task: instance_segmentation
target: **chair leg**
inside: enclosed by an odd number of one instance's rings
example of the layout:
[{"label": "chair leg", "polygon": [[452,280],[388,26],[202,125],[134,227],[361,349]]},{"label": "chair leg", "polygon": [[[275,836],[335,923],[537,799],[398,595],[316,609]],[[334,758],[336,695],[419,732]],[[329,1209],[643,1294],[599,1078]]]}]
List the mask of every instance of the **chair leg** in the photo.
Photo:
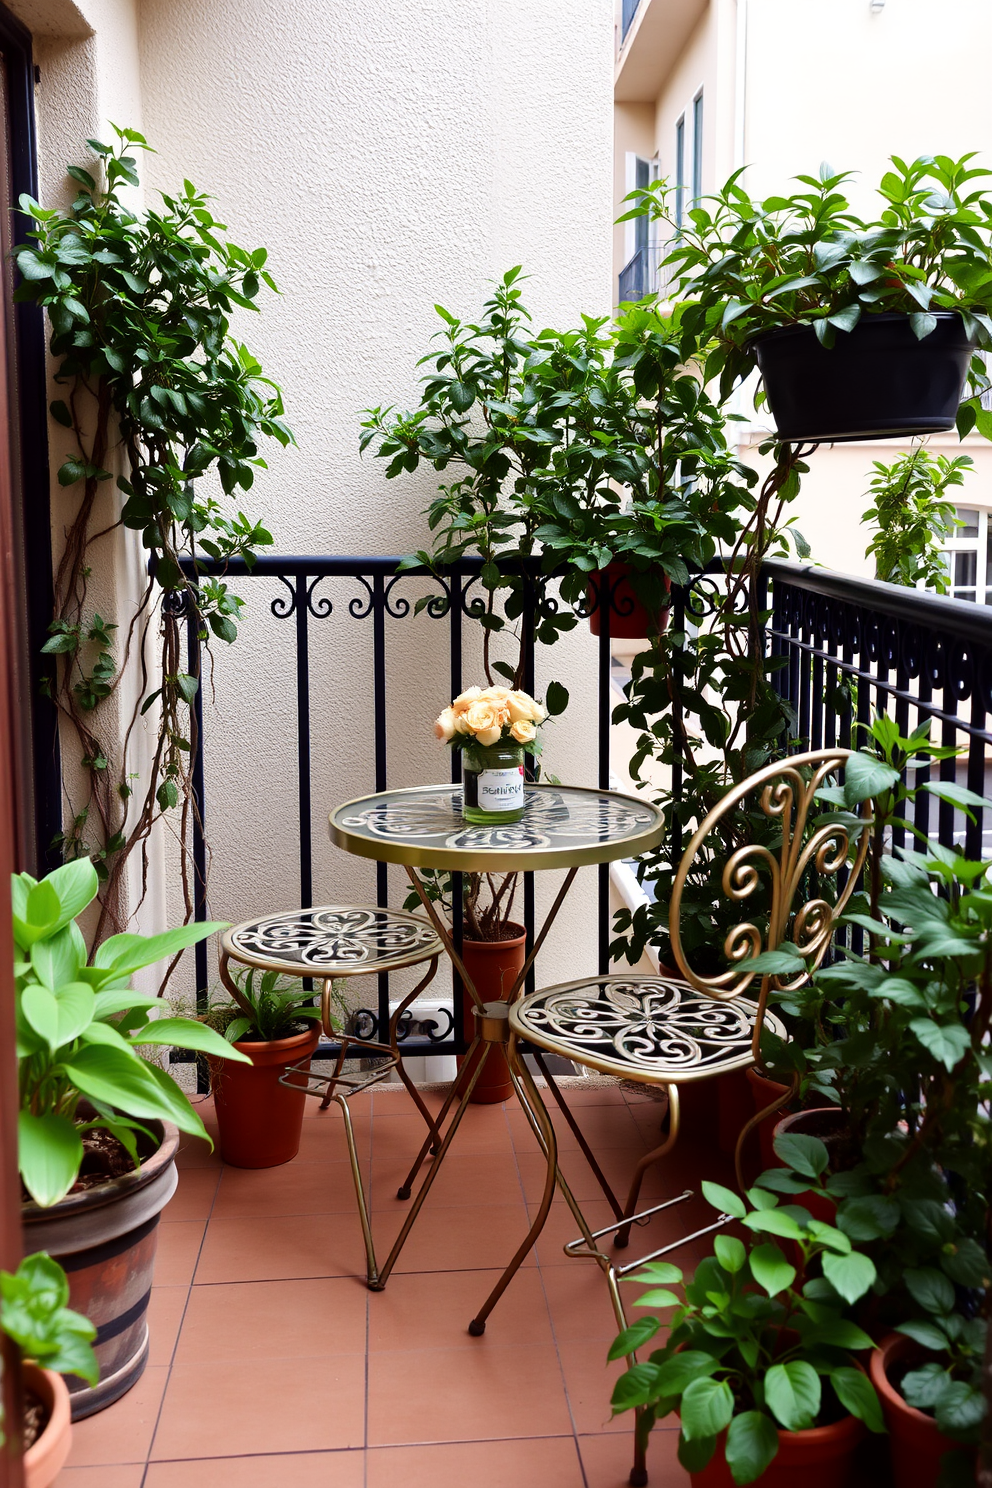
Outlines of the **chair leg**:
[{"label": "chair leg", "polygon": [[355,1141],[352,1122],[347,1103],[347,1096],[343,1093],[335,1093],[324,1100],[334,1099],[341,1108],[360,1219],[367,1258],[367,1282],[370,1287],[377,1282],[377,1269],[368,1208]]},{"label": "chair leg", "polygon": [[625,1213],[601,1169],[562,1092],[546,1064],[543,1054],[535,1049],[535,1060],[555,1100],[586,1159],[617,1219],[623,1218]]},{"label": "chair leg", "polygon": [[[667,1138],[661,1145],[644,1156],[636,1167],[622,1217],[629,1218],[636,1213],[639,1194],[644,1175],[649,1167],[664,1157],[675,1146],[680,1130],[680,1103],[678,1087],[672,1084],[668,1087],[669,1101],[669,1130]],[[614,1246],[621,1249],[626,1248],[629,1242],[631,1228],[629,1224],[618,1231],[614,1239]]]},{"label": "chair leg", "polygon": [[432,1132],[424,1142],[405,1180],[397,1191],[397,1199],[404,1200],[410,1197],[412,1186],[428,1153],[437,1156],[442,1148],[438,1144],[441,1128],[455,1100],[459,1097],[461,1085],[470,1067],[471,1059],[481,1041],[478,1034],[468,1049],[461,1069],[453,1082],[443,1105],[435,1121],[427,1120]]},{"label": "chair leg", "polygon": [[769,1116],[780,1110],[796,1097],[799,1088],[800,1078],[798,1071],[793,1074],[789,1090],[755,1115],[749,1120],[739,1134],[734,1152],[735,1174],[739,1190],[743,1193],[748,1186],[743,1171],[744,1147],[750,1135]]}]

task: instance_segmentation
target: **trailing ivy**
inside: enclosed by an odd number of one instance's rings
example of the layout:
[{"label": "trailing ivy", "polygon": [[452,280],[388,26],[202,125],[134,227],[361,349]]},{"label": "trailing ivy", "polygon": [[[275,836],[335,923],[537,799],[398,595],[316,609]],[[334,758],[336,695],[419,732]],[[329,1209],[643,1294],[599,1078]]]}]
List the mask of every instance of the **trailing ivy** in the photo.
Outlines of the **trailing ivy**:
[{"label": "trailing ivy", "polygon": [[[253,354],[230,334],[233,310],[254,310],[262,284],[275,291],[264,248],[249,252],[233,243],[190,180],[158,209],[137,213],[126,204],[126,191],[140,185],[133,149],[150,149],[141,134],[114,126],[115,144],[87,141],[100,160],[97,173],[72,165],[67,172],[80,188],[67,212],[44,207],[26,195],[20,205],[32,219],[31,240],[13,250],[20,276],[16,299],[34,301],[47,311],[62,396],[51,403],[51,415],[67,434],[57,480],[80,493],[55,576],[54,614],[45,650],[57,659],[52,691],[62,719],[77,739],[88,785],[78,803],[70,800],[61,846],[65,858],[91,856],[103,881],[97,939],[124,926],[122,875],[133,852],[144,853],[149,834],[162,813],[180,808],[179,836],[184,845],[192,822],[189,763],[195,744],[195,698],[201,680],[187,669],[182,646],[182,616],[192,615],[202,641],[235,641],[241,602],[222,577],[187,578],[181,566],[184,555],[247,559],[273,540],[264,526],[241,511],[239,500],[265,462],[257,452],[261,435],[290,444],[279,386],[267,379]],[[120,525],[139,533],[152,570],[143,595],[125,630],[89,609],[87,597],[93,545]],[[140,718],[146,716],[153,732],[149,772],[136,789],[129,754]],[[136,676],[138,700],[121,726],[108,706],[130,671]],[[108,515],[100,495],[114,479],[124,501]],[[192,911],[187,852],[182,855],[187,908]],[[145,644],[156,636],[159,663],[153,668]]]}]

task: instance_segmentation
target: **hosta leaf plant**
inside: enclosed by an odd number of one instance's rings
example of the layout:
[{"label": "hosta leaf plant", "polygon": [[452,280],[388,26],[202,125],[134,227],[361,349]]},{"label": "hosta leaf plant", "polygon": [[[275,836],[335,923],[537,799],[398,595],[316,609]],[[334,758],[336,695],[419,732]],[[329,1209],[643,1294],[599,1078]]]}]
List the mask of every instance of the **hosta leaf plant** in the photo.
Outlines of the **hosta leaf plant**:
[{"label": "hosta leaf plant", "polygon": [[[759,1478],[779,1452],[778,1430],[795,1432],[852,1413],[874,1431],[884,1431],[878,1398],[853,1356],[873,1343],[851,1315],[852,1307],[871,1289],[876,1267],[839,1228],[815,1218],[799,1203],[782,1203],[776,1194],[758,1185],[743,1196],[706,1181],[702,1190],[711,1205],[739,1222],[748,1233],[746,1241],[728,1233],[716,1236],[713,1254],[703,1259],[688,1282],[679,1268],[664,1262],[651,1262],[629,1280],[649,1286],[636,1305],[672,1310],[664,1345],[619,1378],[612,1395],[613,1414],[638,1410],[637,1430],[645,1441],[655,1422],[677,1411],[680,1420],[679,1459],[689,1471],[700,1472],[718,1449],[719,1438],[726,1432],[723,1450],[735,1484],[748,1484]],[[662,1332],[661,1319],[651,1314],[632,1324],[610,1347],[610,1359],[626,1357]],[[827,1162],[826,1148],[817,1143],[823,1168]]]},{"label": "hosta leaf plant", "polygon": [[57,1203],[76,1183],[84,1156],[83,1134],[100,1128],[117,1138],[138,1168],[140,1140],[155,1142],[146,1122],[156,1119],[172,1121],[180,1130],[209,1141],[203,1123],[169,1073],[141,1053],[143,1047],[178,1047],[246,1062],[217,1032],[192,1019],[154,1016],[164,1006],[159,998],[134,992],[130,984],[134,974],[226,927],[217,923],[193,923],[150,937],[127,933],[108,938],[90,958],[77,919],[96,896],[100,881],[91,862],[82,858],[55,870],[39,882],[26,873],[12,876],[20,1104],[19,1149],[21,1177],[30,1196],[42,1207]]},{"label": "hosta leaf plant", "polygon": [[[672,192],[664,181],[636,190],[628,217],[646,214],[666,225],[671,238],[667,262],[679,322],[706,352],[706,379],[719,376],[722,396],[753,369],[752,338],[784,326],[810,324],[825,347],[854,328],[863,315],[892,311],[908,314],[917,337],[924,338],[935,328],[934,310],[958,311],[976,347],[992,346],[992,195],[987,188],[990,172],[973,164],[973,154],[957,160],[940,154],[907,162],[895,156],[877,187],[877,215],[864,217],[854,211],[847,193],[851,175],[822,165],[818,175],[797,176],[798,191],[757,200],[748,195],[739,169],[715,195],[697,201],[676,224],[672,211]],[[980,391],[988,384],[983,361],[976,353],[970,375],[973,395],[961,404],[957,425],[963,435],[977,425],[981,433],[992,434],[992,413],[981,407]]]}]

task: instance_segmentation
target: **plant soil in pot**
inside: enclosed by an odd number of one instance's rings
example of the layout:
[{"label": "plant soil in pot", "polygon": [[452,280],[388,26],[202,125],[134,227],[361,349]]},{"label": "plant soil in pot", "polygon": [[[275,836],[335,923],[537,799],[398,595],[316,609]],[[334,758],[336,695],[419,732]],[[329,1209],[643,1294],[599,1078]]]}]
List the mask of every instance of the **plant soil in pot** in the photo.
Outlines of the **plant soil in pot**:
[{"label": "plant soil in pot", "polygon": [[[489,941],[463,940],[462,957],[482,1002],[506,1001],[523,966],[526,953],[526,929],[513,921],[502,926],[507,938]],[[501,1048],[493,1047],[490,1052],[485,1065],[472,1093],[471,1102],[478,1104],[493,1104],[509,1099],[513,1092],[506,1060]],[[474,1036],[475,1023],[472,1000],[463,989],[463,1025],[467,1041]],[[459,1069],[465,1064],[464,1057],[459,1057]]]},{"label": "plant soil in pot", "polygon": [[25,1488],[48,1488],[55,1482],[68,1455],[71,1444],[71,1409],[69,1392],[62,1376],[28,1361],[21,1367],[24,1397],[24,1454],[23,1467]]},{"label": "plant soil in pot", "polygon": [[[621,559],[613,559],[599,574],[595,584],[587,587],[587,602],[590,606],[589,623],[592,634],[598,636],[601,632],[601,613],[604,602],[609,604],[610,637],[620,639],[646,639],[650,636],[663,633],[669,625],[670,604],[660,605],[653,611],[646,605],[631,580],[632,574],[645,573]],[[665,574],[656,573],[652,576],[656,584],[660,578],[666,594],[670,594],[671,582]]]},{"label": "plant soil in pot", "polygon": [[[864,1424],[852,1415],[845,1415],[835,1423],[795,1432],[778,1430],[779,1451],[769,1466],[756,1481],[764,1488],[851,1488],[858,1450],[866,1434]],[[693,1488],[737,1488],[725,1460],[722,1437],[707,1467],[701,1471],[689,1473]]]},{"label": "plant soil in pot", "polygon": [[832,348],[823,347],[811,325],[786,326],[757,336],[751,343],[780,440],[791,442],[836,442],[932,434],[953,429],[974,347],[966,335],[961,315],[947,311],[935,313],[936,327],[923,340],[916,337],[908,315],[893,313],[863,315],[851,332],[838,332]]},{"label": "plant soil in pot", "polygon": [[160,1143],[138,1169],[70,1194],[47,1209],[30,1202],[22,1210],[26,1251],[45,1251],[62,1265],[68,1277],[70,1307],[88,1317],[98,1330],[93,1346],[101,1372],[95,1387],[73,1375],[66,1376],[74,1421],[106,1408],[134,1385],[144,1371],[148,1355],[147,1309],[152,1285],[159,1214],[174,1192],[178,1181],[174,1160],[180,1138],[177,1128],[166,1122],[148,1122]]},{"label": "plant soil in pot", "polygon": [[913,1340],[902,1334],[892,1333],[883,1338],[870,1360],[870,1376],[881,1401],[883,1414],[889,1433],[894,1488],[935,1488],[940,1474],[941,1459],[944,1453],[969,1451],[940,1432],[932,1416],[909,1405],[893,1382],[907,1365],[917,1365],[925,1354]]},{"label": "plant soil in pot", "polygon": [[244,1168],[265,1168],[288,1163],[299,1151],[306,1100],[301,1073],[299,1089],[280,1083],[289,1065],[307,1067],[321,1035],[317,1024],[286,1038],[264,1042],[235,1041],[234,1047],[251,1058],[250,1066],[209,1059],[211,1082],[218,1122],[220,1155],[225,1163]]}]

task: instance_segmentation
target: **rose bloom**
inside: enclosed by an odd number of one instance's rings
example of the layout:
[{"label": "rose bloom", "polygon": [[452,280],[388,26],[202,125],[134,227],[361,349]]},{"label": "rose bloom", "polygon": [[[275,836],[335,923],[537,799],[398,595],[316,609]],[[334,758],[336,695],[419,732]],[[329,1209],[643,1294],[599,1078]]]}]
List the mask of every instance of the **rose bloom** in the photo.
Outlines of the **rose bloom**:
[{"label": "rose bloom", "polygon": [[536,728],[532,721],[525,719],[517,719],[511,723],[510,732],[513,739],[522,744],[532,742],[536,736]]},{"label": "rose bloom", "polygon": [[435,721],[434,730],[436,737],[448,743],[458,729],[458,720],[451,706],[445,708]]},{"label": "rose bloom", "polygon": [[508,698],[508,707],[512,721],[530,721],[536,724],[543,722],[546,716],[546,710],[529,695],[522,691],[511,691]]},{"label": "rose bloom", "polygon": [[468,689],[455,698],[451,707],[457,718],[466,713],[472,702],[483,696],[480,687],[473,687]]},{"label": "rose bloom", "polygon": [[507,708],[497,700],[485,698],[481,696],[470,702],[464,716],[468,731],[474,734],[479,744],[486,747],[496,744],[501,737],[503,726],[510,722]]}]

